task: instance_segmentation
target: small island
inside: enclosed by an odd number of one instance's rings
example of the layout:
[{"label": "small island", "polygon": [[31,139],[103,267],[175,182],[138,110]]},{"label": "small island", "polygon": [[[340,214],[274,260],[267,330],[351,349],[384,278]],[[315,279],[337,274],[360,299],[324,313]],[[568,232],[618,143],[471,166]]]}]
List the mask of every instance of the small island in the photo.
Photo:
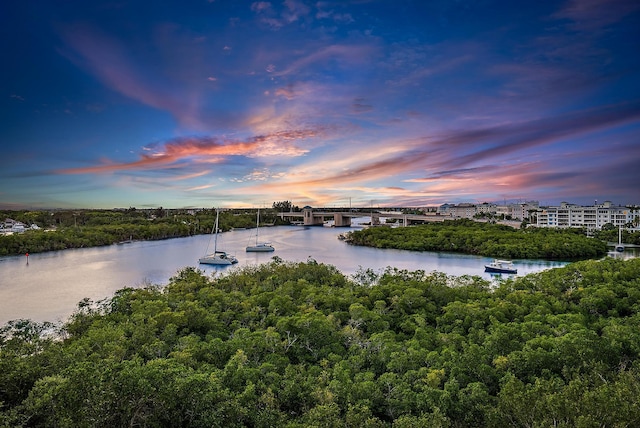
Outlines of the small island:
[{"label": "small island", "polygon": [[408,227],[373,227],[351,232],[346,236],[345,241],[355,245],[418,251],[430,251],[451,252],[500,258],[516,259],[578,260],[601,257],[607,253],[607,241],[586,236],[583,229],[571,229],[527,228],[516,229],[505,225],[461,219]]}]

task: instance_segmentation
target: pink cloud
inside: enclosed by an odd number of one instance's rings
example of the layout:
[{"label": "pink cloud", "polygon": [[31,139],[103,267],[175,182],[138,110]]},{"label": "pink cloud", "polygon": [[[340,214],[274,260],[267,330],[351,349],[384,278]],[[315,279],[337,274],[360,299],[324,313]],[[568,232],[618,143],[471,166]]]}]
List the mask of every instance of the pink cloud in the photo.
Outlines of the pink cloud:
[{"label": "pink cloud", "polygon": [[196,90],[184,97],[184,92],[175,94],[166,89],[176,87],[176,82],[167,82],[157,85],[152,83],[158,76],[150,76],[139,67],[132,58],[132,53],[127,49],[126,45],[111,37],[87,26],[79,25],[62,30],[62,36],[72,51],[60,52],[73,62],[85,69],[107,86],[125,96],[141,103],[157,109],[170,112],[182,125],[190,128],[201,129],[205,128],[198,114],[199,104]]},{"label": "pink cloud", "polygon": [[296,96],[296,92],[293,84],[292,84],[287,85],[287,86],[276,89],[275,93],[274,93],[276,96],[280,96],[286,98],[287,100],[291,100],[295,98]]},{"label": "pink cloud", "polygon": [[201,137],[181,138],[156,146],[143,148],[143,153],[139,154],[139,159],[131,162],[117,163],[104,159],[101,165],[79,168],[70,168],[57,171],[62,174],[76,174],[109,173],[117,171],[146,170],[182,166],[195,163],[223,163],[229,156],[239,156],[259,158],[272,156],[295,157],[304,155],[309,150],[298,146],[300,142],[324,135],[326,130],[321,127],[304,129],[280,131],[253,137],[243,141],[222,141],[212,137]]},{"label": "pink cloud", "polygon": [[437,138],[432,137],[402,142],[385,142],[397,150],[388,152],[373,150],[377,146],[374,142],[367,153],[359,153],[346,154],[346,148],[340,151],[340,159],[324,159],[314,158],[312,163],[292,169],[279,180],[265,184],[264,190],[272,190],[289,189],[305,189],[309,191],[333,188],[347,189],[351,186],[374,182],[379,180],[391,183],[400,181],[409,184],[423,185],[421,190],[426,194],[450,194],[461,195],[511,192],[516,198],[527,190],[533,192],[541,186],[559,187],[569,182],[578,187],[582,176],[579,168],[575,171],[559,167],[549,160],[540,160],[538,164],[525,157],[526,161],[521,160],[521,154],[539,146],[574,138],[589,132],[608,129],[640,120],[640,111],[637,104],[604,106],[596,110],[585,111],[569,115],[480,129],[452,132]]}]

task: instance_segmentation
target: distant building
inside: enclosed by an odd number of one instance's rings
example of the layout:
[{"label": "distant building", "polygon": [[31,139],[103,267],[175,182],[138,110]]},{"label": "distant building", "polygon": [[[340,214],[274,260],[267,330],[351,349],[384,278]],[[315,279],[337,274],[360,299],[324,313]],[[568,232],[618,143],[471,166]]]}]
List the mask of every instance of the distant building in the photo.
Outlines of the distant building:
[{"label": "distant building", "polygon": [[526,220],[539,227],[585,227],[589,229],[600,229],[607,224],[611,224],[617,227],[632,224],[636,226],[640,225],[640,207],[615,206],[609,201],[591,206],[582,206],[563,202],[558,206],[540,207],[538,200],[500,205],[488,203],[476,204],[467,203],[453,204],[444,204],[438,207],[438,214],[445,216],[449,216],[453,218],[472,218],[477,214],[494,215],[521,221]]},{"label": "distant building", "polygon": [[507,204],[509,205],[501,206],[497,207],[496,213],[497,215],[504,214],[505,217],[508,216],[514,219],[521,220],[531,220],[531,214],[535,212],[539,209],[539,201],[526,201],[526,202]]},{"label": "distant building", "polygon": [[537,213],[537,226],[542,227],[556,227],[560,228],[575,227],[585,227],[589,229],[600,229],[607,224],[611,224],[617,227],[636,222],[640,215],[640,208],[631,208],[623,206],[615,206],[609,200],[603,203],[592,206],[583,206],[562,202],[558,207],[545,207]]},{"label": "distant building", "polygon": [[497,207],[495,204],[484,202],[484,203],[476,205],[475,210],[476,214],[495,214],[496,212]]},{"label": "distant building", "polygon": [[452,217],[459,218],[465,218],[472,219],[476,212],[476,205],[469,203],[462,203],[450,206],[448,211]]},{"label": "distant building", "polygon": [[453,206],[450,204],[446,203],[441,205],[437,208],[437,209],[436,213],[443,216],[450,216],[450,208]]},{"label": "distant building", "polygon": [[6,218],[3,223],[0,223],[0,231],[4,232],[21,233],[26,230],[26,226],[22,223],[9,218]]}]

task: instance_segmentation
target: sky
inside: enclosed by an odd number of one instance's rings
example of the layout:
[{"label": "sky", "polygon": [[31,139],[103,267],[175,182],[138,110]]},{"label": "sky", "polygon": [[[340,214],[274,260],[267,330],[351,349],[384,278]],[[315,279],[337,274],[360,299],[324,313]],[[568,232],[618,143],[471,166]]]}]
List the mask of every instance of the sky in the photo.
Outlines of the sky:
[{"label": "sky", "polygon": [[634,0],[493,1],[489,0],[281,0],[263,1],[217,0],[146,1],[8,0],[0,3],[0,151],[0,209],[160,207],[270,207],[274,201],[290,201],[297,206],[431,206],[446,203],[516,202],[534,200],[545,206],[564,202],[588,205],[608,200],[617,205],[640,204],[640,2]]}]

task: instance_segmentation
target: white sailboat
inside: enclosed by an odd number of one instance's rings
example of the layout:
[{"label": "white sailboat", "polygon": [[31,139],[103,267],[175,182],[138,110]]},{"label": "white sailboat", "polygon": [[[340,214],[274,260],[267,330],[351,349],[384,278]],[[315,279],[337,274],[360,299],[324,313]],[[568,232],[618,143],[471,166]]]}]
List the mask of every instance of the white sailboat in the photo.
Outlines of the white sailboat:
[{"label": "white sailboat", "polygon": [[257,211],[256,232],[255,241],[255,245],[251,245],[246,247],[246,252],[271,252],[275,250],[275,249],[270,243],[266,242],[259,242],[259,208]]},{"label": "white sailboat", "polygon": [[[234,256],[227,253],[223,251],[218,251],[217,248],[218,223],[219,221],[219,211],[220,210],[216,209],[216,216],[215,225],[213,230],[214,238],[214,249],[213,253],[207,254],[205,251],[205,255],[199,259],[199,264],[220,265],[229,265],[237,263],[239,261]],[[209,247],[207,246],[207,252]]]}]

